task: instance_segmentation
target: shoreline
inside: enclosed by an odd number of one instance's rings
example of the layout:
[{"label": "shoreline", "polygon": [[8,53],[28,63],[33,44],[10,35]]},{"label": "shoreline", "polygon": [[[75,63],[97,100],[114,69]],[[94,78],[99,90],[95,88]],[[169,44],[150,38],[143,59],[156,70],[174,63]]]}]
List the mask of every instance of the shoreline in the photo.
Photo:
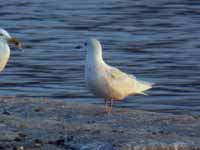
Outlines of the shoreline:
[{"label": "shoreline", "polygon": [[67,102],[60,100],[53,100],[32,98],[0,97],[0,132],[0,149],[33,150],[43,149],[54,150],[56,149],[61,150],[70,149],[74,150],[78,149],[85,150],[124,150],[139,149],[152,150],[173,150],[200,149],[200,117],[196,117],[191,115],[179,115],[160,113],[151,112],[140,110],[135,110],[128,108],[114,108],[114,109],[111,115],[104,114],[104,105],[86,104],[74,102]]}]

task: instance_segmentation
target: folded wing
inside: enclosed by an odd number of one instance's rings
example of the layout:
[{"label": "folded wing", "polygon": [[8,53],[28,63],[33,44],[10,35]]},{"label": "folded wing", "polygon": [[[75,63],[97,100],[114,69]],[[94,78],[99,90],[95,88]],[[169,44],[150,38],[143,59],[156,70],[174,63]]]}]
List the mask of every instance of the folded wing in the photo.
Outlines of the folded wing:
[{"label": "folded wing", "polygon": [[124,95],[124,97],[133,94],[142,94],[147,95],[144,92],[144,91],[149,89],[152,88],[152,83],[147,82],[145,81],[137,80],[135,76],[128,74],[127,74],[116,68],[109,66],[108,67],[106,73],[107,79],[110,86],[115,89],[118,90],[122,91]]}]

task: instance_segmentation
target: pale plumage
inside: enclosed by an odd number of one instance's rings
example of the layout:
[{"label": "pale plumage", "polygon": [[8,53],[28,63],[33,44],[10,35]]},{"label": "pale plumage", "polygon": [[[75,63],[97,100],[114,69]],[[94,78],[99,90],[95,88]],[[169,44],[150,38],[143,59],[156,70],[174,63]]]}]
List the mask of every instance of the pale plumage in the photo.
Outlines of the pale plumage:
[{"label": "pale plumage", "polygon": [[14,43],[17,47],[21,47],[21,45],[16,39],[11,37],[9,33],[5,30],[0,28],[0,71],[2,71],[5,67],[7,63],[10,56],[10,49],[8,44],[10,43]]},{"label": "pale plumage", "polygon": [[0,39],[0,71],[2,71],[5,67],[10,56],[10,49],[7,43],[6,43]]},{"label": "pale plumage", "polygon": [[[144,94],[144,91],[149,89],[152,88],[152,83],[147,82],[143,81],[137,80],[135,76],[127,74],[114,67],[107,65],[104,61],[102,57],[102,49],[101,45],[99,41],[93,38],[90,38],[85,44],[85,46],[87,53],[85,71],[86,82],[89,89],[96,95],[103,98],[107,101],[108,100],[110,100],[110,104],[112,108],[112,100],[121,100],[130,95],[140,94]],[[111,111],[111,109],[108,110]]]}]

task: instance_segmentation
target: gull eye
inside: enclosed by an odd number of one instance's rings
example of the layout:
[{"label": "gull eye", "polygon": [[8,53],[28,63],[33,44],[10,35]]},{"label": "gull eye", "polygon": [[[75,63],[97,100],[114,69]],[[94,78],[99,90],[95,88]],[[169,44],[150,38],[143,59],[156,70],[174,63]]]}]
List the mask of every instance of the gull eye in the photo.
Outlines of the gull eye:
[{"label": "gull eye", "polygon": [[84,46],[87,46],[87,42],[86,43],[85,41]]},{"label": "gull eye", "polygon": [[2,32],[1,34],[0,32],[0,36],[3,36]]}]

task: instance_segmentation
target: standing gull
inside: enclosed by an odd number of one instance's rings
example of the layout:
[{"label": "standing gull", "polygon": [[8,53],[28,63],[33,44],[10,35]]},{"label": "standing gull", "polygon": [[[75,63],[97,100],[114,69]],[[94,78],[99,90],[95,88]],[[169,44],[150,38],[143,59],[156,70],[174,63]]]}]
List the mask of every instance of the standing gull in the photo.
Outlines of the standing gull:
[{"label": "standing gull", "polygon": [[11,43],[15,44],[16,47],[21,48],[21,45],[19,41],[15,38],[11,37],[9,33],[5,30],[1,28],[0,29],[0,71],[2,71],[5,67],[7,63],[10,56],[10,49],[8,44],[13,44]]},{"label": "standing gull", "polygon": [[92,92],[94,94],[99,97],[104,98],[106,105],[106,112],[111,112],[112,110],[112,105],[114,100],[122,100],[128,96],[131,95],[141,94],[146,95],[144,92],[145,91],[151,88],[152,88],[152,83],[146,82],[145,81],[137,80],[135,76],[128,74],[125,73],[116,68],[109,65],[104,62],[102,55],[102,48],[100,43],[96,38],[91,38],[84,43],[84,48],[86,49],[87,53],[86,59],[85,74],[86,82],[88,87]]}]

